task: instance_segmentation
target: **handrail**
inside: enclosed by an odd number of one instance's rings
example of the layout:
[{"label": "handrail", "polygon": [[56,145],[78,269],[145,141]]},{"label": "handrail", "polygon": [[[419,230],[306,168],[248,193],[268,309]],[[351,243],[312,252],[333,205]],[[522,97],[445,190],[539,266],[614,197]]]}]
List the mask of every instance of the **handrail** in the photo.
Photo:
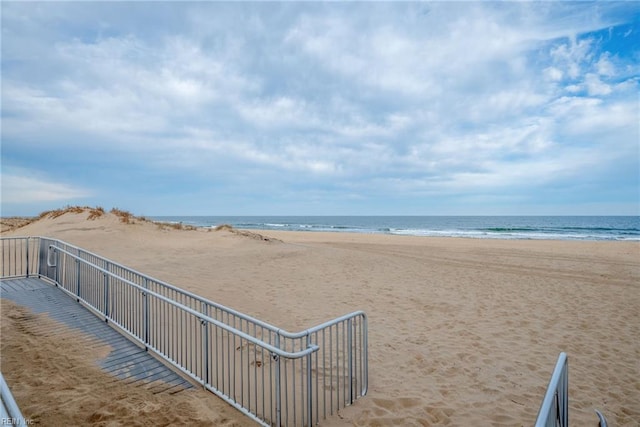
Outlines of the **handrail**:
[{"label": "handrail", "polygon": [[548,427],[553,426],[564,427],[568,427],[568,359],[566,353],[561,352],[559,356],[552,375],[545,395],[542,402],[535,425],[535,427]]},{"label": "handrail", "polygon": [[298,332],[290,332],[146,275],[78,247],[59,240],[45,237],[0,238],[2,250],[2,278],[29,277],[29,275],[46,279],[137,342],[179,371],[192,378],[255,421],[265,426],[298,425],[311,426],[353,403],[368,391],[368,321],[365,312],[356,311]]},{"label": "handrail", "polygon": [[7,384],[1,372],[0,373],[0,395],[1,399],[0,412],[0,417],[2,421],[2,425],[6,423],[11,425],[22,426],[27,425],[27,421],[23,416]]},{"label": "handrail", "polygon": [[608,427],[608,424],[606,418],[600,411],[596,410],[595,411],[597,416],[599,420],[599,427]]},{"label": "handrail", "polygon": [[[96,269],[101,272],[117,279],[141,291],[142,293],[151,295],[199,318],[200,321],[205,321],[213,324],[254,344],[262,347],[279,356],[291,359],[297,359],[305,356],[318,350],[318,346],[312,344],[310,347],[302,351],[291,353],[264,342],[248,334],[190,308],[128,280],[120,277],[113,273],[97,265],[85,260],[74,254],[68,251],[49,244],[49,249],[55,252],[59,251]],[[332,324],[335,322],[327,322]],[[49,266],[54,268],[54,265]]]}]

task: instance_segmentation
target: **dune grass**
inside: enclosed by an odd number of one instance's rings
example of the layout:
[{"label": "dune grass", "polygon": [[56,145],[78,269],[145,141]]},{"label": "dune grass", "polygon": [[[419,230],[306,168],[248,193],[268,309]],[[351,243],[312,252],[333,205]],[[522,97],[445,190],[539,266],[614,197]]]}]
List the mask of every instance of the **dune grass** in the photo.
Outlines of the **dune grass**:
[{"label": "dune grass", "polygon": [[[106,210],[101,206],[89,207],[91,206],[71,206],[69,205],[62,208],[44,211],[34,217],[23,217],[1,218],[1,230],[4,232],[23,227],[36,221],[46,219],[55,219],[67,214],[87,214],[87,220],[94,220],[103,217],[107,214]],[[136,216],[129,211],[114,207],[108,212],[119,218],[120,222],[127,224],[152,223],[162,230],[184,230],[189,231],[198,230],[198,227],[191,225],[186,225],[181,222],[160,222],[151,220],[143,216]],[[227,230],[233,230],[230,225],[225,225]],[[208,232],[213,229],[207,229]]]},{"label": "dune grass", "polygon": [[234,231],[234,229],[231,225],[227,224],[220,224],[213,228],[214,231]]},{"label": "dune grass", "polygon": [[105,212],[104,208],[98,206],[94,208],[90,208],[89,212],[89,216],[86,218],[89,220],[93,220],[98,218],[104,215],[106,213]]},{"label": "dune grass", "polygon": [[86,209],[90,209],[89,207],[71,206],[66,206],[66,207],[48,211],[45,211],[39,214],[38,219],[50,218],[53,219],[57,218],[68,213],[79,214],[85,212]]},{"label": "dune grass", "polygon": [[135,223],[135,217],[131,212],[119,209],[120,208],[113,207],[110,212],[115,215],[119,217],[121,222],[127,224],[131,224]]}]

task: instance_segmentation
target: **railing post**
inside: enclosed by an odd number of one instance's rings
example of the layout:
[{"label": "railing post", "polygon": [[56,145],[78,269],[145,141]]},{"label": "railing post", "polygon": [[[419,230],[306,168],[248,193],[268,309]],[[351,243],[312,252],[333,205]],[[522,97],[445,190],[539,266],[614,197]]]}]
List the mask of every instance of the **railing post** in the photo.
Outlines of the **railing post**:
[{"label": "railing post", "polygon": [[[143,314],[144,318],[143,322],[144,332],[144,336],[145,350],[148,350],[149,338],[149,317],[148,304],[147,291],[142,292],[143,302]],[[148,280],[146,277],[144,280],[144,286],[145,290],[148,290]]]},{"label": "railing post", "polygon": [[[209,378],[209,358],[208,327],[208,323],[204,319],[201,321],[203,326],[202,331],[202,344],[203,348],[202,361],[203,365],[202,367],[203,381],[203,385],[205,388]],[[201,311],[208,316],[207,306],[206,303],[202,302],[202,307]]]},{"label": "railing post", "polygon": [[79,259],[76,259],[76,267],[77,265],[76,272],[77,277],[76,284],[76,290],[77,302],[81,301],[80,300],[80,263]]},{"label": "railing post", "polygon": [[60,282],[60,252],[56,250],[55,251],[55,258],[56,260],[54,268],[55,268],[55,278],[56,286],[59,286]]},{"label": "railing post", "polygon": [[[60,264],[60,252],[57,251],[57,247],[54,246],[56,249],[54,249],[53,253],[55,260],[55,265],[52,267],[55,268],[54,279],[56,283],[56,287],[60,286],[60,268],[58,267]],[[49,253],[47,252],[47,266],[48,268],[50,266],[48,264],[49,260]],[[49,277],[49,269],[47,268],[47,273],[47,277]],[[50,251],[52,247],[48,247],[48,251]]]},{"label": "railing post", "polygon": [[[275,362],[275,378],[276,382],[275,386],[276,390],[275,392],[276,396],[276,421],[275,426],[280,427],[281,425],[281,409],[282,405],[281,398],[281,385],[280,358],[278,354],[273,354],[272,357]],[[276,333],[275,340],[275,347],[280,348],[280,335]]]},{"label": "railing post", "polygon": [[[109,285],[110,281],[109,279],[109,275],[103,272],[104,276],[104,306],[105,322],[109,322],[108,321],[110,315],[109,304]],[[110,264],[108,261],[105,266],[105,270],[110,271]]]},{"label": "railing post", "polygon": [[28,278],[30,277],[29,264],[29,237],[28,237],[24,240],[26,240],[26,277]]},{"label": "railing post", "polygon": [[363,372],[362,384],[360,388],[360,395],[363,396],[367,394],[368,390],[368,320],[365,314],[362,314],[361,317],[362,324],[361,328],[362,338],[362,347],[361,352]]},{"label": "railing post", "polygon": [[[312,415],[313,411],[312,380],[312,359],[313,353],[309,353],[307,356],[307,412],[307,425],[310,427],[313,425],[313,419]],[[309,332],[307,335],[307,343],[306,341],[307,348],[311,347],[311,335]]]},{"label": "railing post", "polygon": [[350,405],[354,403],[353,388],[353,319],[349,318],[347,321],[347,345],[348,357],[349,385],[349,393]]}]

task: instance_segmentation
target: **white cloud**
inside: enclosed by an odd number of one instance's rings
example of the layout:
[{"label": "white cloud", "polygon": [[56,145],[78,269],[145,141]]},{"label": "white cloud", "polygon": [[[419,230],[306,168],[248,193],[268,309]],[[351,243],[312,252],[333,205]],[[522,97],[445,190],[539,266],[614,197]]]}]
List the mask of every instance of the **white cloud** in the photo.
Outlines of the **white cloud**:
[{"label": "white cloud", "polygon": [[435,42],[430,43],[426,40],[415,40],[406,36],[397,28],[383,27],[372,33],[361,28],[342,16],[310,16],[304,15],[289,32],[286,38],[286,42],[300,49],[317,63],[317,66],[325,68],[359,84],[363,83],[377,89],[400,92],[404,95],[417,95],[437,88],[430,79],[431,73],[424,73],[434,52]]},{"label": "white cloud", "polygon": [[563,76],[563,71],[555,67],[551,66],[544,69],[543,72],[547,79],[554,81],[559,81],[561,80]]},{"label": "white cloud", "polygon": [[560,68],[566,70],[567,75],[574,80],[579,77],[584,66],[588,62],[592,59],[592,45],[593,41],[589,39],[577,40],[573,37],[571,37],[568,43],[563,43],[552,49],[551,50],[550,55],[553,60],[555,65]]},{"label": "white cloud", "polygon": [[[612,24],[593,8],[574,4],[520,3],[433,3],[270,4],[251,11],[243,4],[160,4],[150,12],[172,15],[168,29],[145,25],[151,18],[111,15],[96,27],[92,10],[71,4],[55,15],[62,22],[72,22],[81,9],[88,19],[84,33],[70,27],[58,32],[49,25],[46,12],[25,22],[10,12],[2,21],[10,36],[28,27],[29,45],[36,43],[45,74],[18,48],[22,39],[3,38],[3,54],[9,53],[7,72],[2,72],[3,144],[15,154],[37,146],[39,152],[63,152],[72,148],[75,157],[106,154],[95,162],[117,169],[123,151],[130,163],[154,176],[169,176],[177,170],[199,184],[232,182],[242,174],[266,180],[345,188],[391,188],[398,194],[416,188],[437,193],[496,188],[523,186],[539,181],[538,174],[561,183],[566,175],[557,172],[563,162],[574,162],[583,169],[612,150],[603,133],[629,147],[632,124],[637,122],[637,66],[603,50],[596,36],[582,34]],[[47,37],[37,38],[39,25]],[[80,158],[73,166],[82,169]],[[9,61],[17,54],[22,61]],[[47,5],[46,10],[63,6]]]},{"label": "white cloud", "polygon": [[606,76],[612,76],[616,75],[616,69],[615,65],[611,62],[609,53],[605,52],[600,58],[596,64],[597,71],[599,75]]},{"label": "white cloud", "polygon": [[[586,141],[590,141],[598,146],[603,134],[609,135],[603,140],[611,144],[637,144],[638,119],[638,107],[637,102],[630,100],[623,100],[606,103],[601,98],[569,97],[562,97],[549,106],[549,110],[561,128],[562,132],[581,137],[578,141],[587,146]],[[603,153],[608,151],[604,146]],[[618,135],[613,139],[611,135]]]},{"label": "white cloud", "polygon": [[610,94],[612,91],[611,86],[601,81],[600,77],[597,75],[592,73],[588,73],[585,77],[585,84],[587,91],[590,96],[601,96]]},{"label": "white cloud", "polygon": [[2,204],[24,204],[29,203],[58,201],[62,202],[90,196],[91,194],[88,190],[64,183],[57,182],[46,178],[34,176],[25,171],[18,174],[7,173],[3,171],[2,176]]},{"label": "white cloud", "polygon": [[236,104],[236,108],[245,121],[260,128],[277,128],[288,127],[289,129],[304,128],[312,128],[318,125],[315,112],[308,106],[304,100],[296,99],[286,96],[281,96],[274,99],[254,99],[249,101]]}]

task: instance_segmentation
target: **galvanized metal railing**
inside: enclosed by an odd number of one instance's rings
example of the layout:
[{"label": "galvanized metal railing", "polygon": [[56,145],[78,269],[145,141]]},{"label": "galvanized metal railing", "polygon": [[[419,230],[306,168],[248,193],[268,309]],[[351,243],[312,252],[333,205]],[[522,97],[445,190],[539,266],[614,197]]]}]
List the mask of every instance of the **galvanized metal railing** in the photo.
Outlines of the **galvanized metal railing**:
[{"label": "galvanized metal railing", "polygon": [[24,426],[30,424],[30,420],[24,418],[1,372],[0,375],[0,396],[1,400],[0,409],[0,425]]},{"label": "galvanized metal railing", "polygon": [[[568,376],[568,358],[565,352],[561,352],[559,356],[546,392],[540,408],[536,422],[534,427],[568,427],[569,423],[569,415]],[[604,415],[600,411],[595,410],[599,420],[599,427],[607,427],[607,421]]]},{"label": "galvanized metal railing", "polygon": [[568,359],[566,353],[562,352],[559,356],[540,409],[538,415],[535,426],[538,427],[568,427]]},{"label": "galvanized metal railing", "polygon": [[97,255],[54,238],[2,238],[2,277],[22,277],[31,275],[50,279],[55,284],[176,368],[192,378],[262,425],[289,426],[316,424],[367,393],[368,381],[368,345],[367,318],[364,312],[358,311],[297,333],[292,333],[143,274]]},{"label": "galvanized metal railing", "polygon": [[6,278],[38,276],[39,249],[38,239],[19,237],[21,238],[5,237],[1,237],[2,242],[0,256],[1,265],[0,269],[1,277]]}]

